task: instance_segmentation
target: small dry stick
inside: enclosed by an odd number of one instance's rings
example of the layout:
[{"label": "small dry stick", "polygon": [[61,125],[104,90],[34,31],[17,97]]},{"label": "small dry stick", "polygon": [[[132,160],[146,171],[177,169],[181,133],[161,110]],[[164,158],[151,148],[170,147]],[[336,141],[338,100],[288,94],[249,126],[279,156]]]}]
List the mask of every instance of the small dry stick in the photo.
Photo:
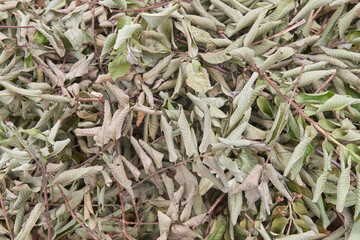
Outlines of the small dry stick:
[{"label": "small dry stick", "polygon": [[141,223],[138,212],[136,203],[135,198],[132,198],[132,201],[133,205],[136,218],[137,222],[138,232],[138,234],[141,240],[142,237],[141,230]]},{"label": "small dry stick", "polygon": [[264,170],[269,161],[273,150],[276,143],[277,139],[279,136],[282,129],[281,125],[282,126],[285,119],[287,115],[290,108],[290,106],[292,102],[296,91],[302,75],[305,65],[302,65],[299,76],[295,84],[295,86],[291,96],[290,100],[288,104],[284,115],[282,119],[278,130],[271,148],[265,163],[264,166]]},{"label": "small dry stick", "polygon": [[12,240],[14,239],[10,225],[9,220],[7,216],[7,215],[3,199],[3,197],[0,189],[0,200],[1,206],[5,220],[10,236],[10,239]]},{"label": "small dry stick", "polygon": [[[276,34],[269,37],[266,39],[270,40],[277,37],[282,35],[300,26],[306,22],[304,18],[303,20],[300,20],[302,21],[296,23],[288,28],[281,31],[282,32],[276,33]],[[260,43],[261,43],[262,40],[258,41],[252,44],[252,45],[256,45]]]},{"label": "small dry stick", "polygon": [[[202,155],[185,160],[182,161],[178,163],[173,165],[159,170],[151,174],[143,179],[139,182],[132,186],[133,189],[141,185],[141,184],[149,179],[154,176],[163,172],[167,170],[184,164],[190,162],[195,159],[203,157],[209,154],[211,154],[211,152],[203,154]],[[126,189],[122,194],[123,195],[127,193]]]},{"label": "small dry stick", "polygon": [[248,215],[244,210],[243,213],[248,220],[253,224],[255,225],[255,221],[249,216]]},{"label": "small dry stick", "polygon": [[[84,225],[81,221],[75,214],[72,209],[68,201],[67,200],[65,195],[59,184],[56,184],[56,185],[60,192],[66,205],[68,208],[70,213],[74,220],[75,219],[85,230],[85,231],[89,233],[93,239],[98,240],[99,240],[92,232],[89,228]],[[49,174],[51,177],[51,178],[53,177]]]},{"label": "small dry stick", "polygon": [[320,7],[315,13],[312,18],[313,21],[321,11],[323,8],[324,7]]},{"label": "small dry stick", "polygon": [[117,185],[119,192],[119,198],[122,211],[122,215],[123,221],[122,220],[123,226],[123,228],[126,229],[126,225],[124,221],[125,219],[125,211],[123,199],[122,197],[120,184],[117,181]]},{"label": "small dry stick", "polygon": [[50,240],[51,240],[51,226],[49,210],[49,203],[48,199],[47,186],[46,171],[45,167],[42,167],[41,170],[42,170],[43,184],[44,200],[46,205],[46,209],[47,225],[47,239]]},{"label": "small dry stick", "polygon": [[304,113],[302,109],[296,104],[295,103],[290,101],[290,98],[284,95],[273,81],[263,73],[260,73],[259,69],[255,66],[251,67],[256,71],[274,88],[276,92],[282,96],[286,101],[290,102],[293,107],[297,110],[298,110],[301,116],[310,124],[316,129],[316,131],[335,144],[341,148],[349,151],[351,155],[352,155],[358,158],[356,154],[354,152],[347,148],[342,144],[334,138],[327,132],[316,122]]},{"label": "small dry stick", "polygon": [[[111,221],[122,222],[124,222],[126,224],[139,224],[136,222],[128,221],[122,220],[124,219],[112,218],[98,217],[99,219],[103,219]],[[160,223],[156,222],[141,222],[141,225],[157,225]]]},{"label": "small dry stick", "polygon": [[[91,230],[84,225],[81,221],[74,213],[71,208],[71,207],[66,199],[66,197],[64,193],[59,184],[55,184],[58,188],[70,212],[72,217],[85,229],[85,231],[89,233],[95,240],[99,240],[92,232]],[[35,161],[39,168],[40,167],[53,181],[54,177],[49,173],[46,173],[46,169],[44,167],[32,153],[25,145],[24,146],[26,150]]]},{"label": "small dry stick", "polygon": [[214,210],[216,207],[220,202],[226,194],[227,193],[222,193],[212,205],[208,211],[207,210],[207,214],[211,215]]},{"label": "small dry stick", "polygon": [[109,145],[105,146],[105,148],[93,156],[81,163],[72,167],[72,169],[75,169],[82,166],[83,165],[93,160],[99,156],[111,146],[113,144],[107,144]]},{"label": "small dry stick", "polygon": [[8,26],[0,25],[0,28],[34,28],[34,26]]}]

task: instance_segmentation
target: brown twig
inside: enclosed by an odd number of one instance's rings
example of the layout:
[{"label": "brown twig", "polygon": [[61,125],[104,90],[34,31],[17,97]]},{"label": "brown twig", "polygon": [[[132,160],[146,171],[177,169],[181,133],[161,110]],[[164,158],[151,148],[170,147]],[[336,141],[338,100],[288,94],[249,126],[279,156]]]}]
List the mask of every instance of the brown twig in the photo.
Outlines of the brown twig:
[{"label": "brown twig", "polygon": [[165,137],[165,135],[164,137],[163,135],[159,137],[151,142],[150,144],[153,144]]},{"label": "brown twig", "polygon": [[[339,169],[341,170],[341,164],[340,164],[334,160],[331,160],[331,163]],[[319,151],[321,150],[315,149],[315,153],[316,152],[322,156],[324,156],[323,152]],[[351,170],[350,169],[350,173],[356,180],[357,178],[357,177],[355,173]]]},{"label": "brown twig", "polygon": [[141,240],[142,237],[141,230],[141,223],[138,212],[136,202],[134,197],[132,197],[132,202],[134,209],[135,214],[137,222],[138,234]]},{"label": "brown twig", "polygon": [[92,29],[91,27],[93,41],[95,54],[96,57],[99,65],[99,67],[102,73],[104,74],[104,71],[102,67],[100,59],[98,54],[96,42],[95,31],[95,15],[94,11],[95,13],[94,2],[92,5],[92,12],[91,10],[92,16]]},{"label": "brown twig", "polygon": [[46,171],[45,167],[42,167],[41,170],[42,170],[43,184],[44,199],[46,207],[46,211],[47,225],[47,239],[50,240],[51,240],[51,224],[49,210],[49,203],[48,199],[47,184],[46,175]]},{"label": "brown twig", "polygon": [[0,189],[0,200],[1,206],[5,220],[9,233],[10,237],[11,240],[15,239],[14,238],[14,237],[12,233],[12,230],[10,226],[9,220],[7,216],[7,214],[4,203],[3,198],[1,191]]},{"label": "brown twig", "polygon": [[314,20],[321,11],[323,8],[324,7],[320,7],[315,13],[312,17],[312,20]]},{"label": "brown twig", "polygon": [[[112,218],[98,217],[99,219],[110,220],[108,221],[124,222],[126,224],[139,224],[136,222],[128,221],[121,219],[116,218]],[[157,222],[141,222],[140,225],[156,225],[160,223]]]},{"label": "brown twig", "polygon": [[10,26],[0,25],[0,28],[33,28],[36,26]]},{"label": "brown twig", "polygon": [[249,216],[248,215],[244,210],[243,213],[248,220],[253,224],[255,225],[255,221]]},{"label": "brown twig", "polygon": [[216,207],[220,202],[226,194],[225,192],[223,193],[222,193],[212,205],[208,211],[207,210],[207,214],[211,215],[214,210]]},{"label": "brown twig", "polygon": [[[195,159],[203,157],[211,153],[212,152],[207,152],[209,153],[205,153],[199,156],[193,157],[186,160],[184,160],[178,163],[173,165],[159,170],[151,174],[143,179],[139,182],[132,186],[132,188],[135,188],[139,186],[146,181],[152,177],[167,170],[184,164],[190,162]],[[124,192],[122,192],[123,195],[127,193],[126,189]]]},{"label": "brown twig", "polygon": [[[96,240],[100,240],[92,233],[92,230],[91,230],[83,224],[79,218],[75,215],[71,208],[71,207],[66,199],[66,197],[64,193],[59,184],[56,184],[62,196],[65,203],[69,210],[71,215],[84,229],[87,232]],[[42,170],[43,171],[53,180],[54,178],[50,173],[46,173],[46,169],[27,147],[27,146],[23,144],[24,147],[33,160],[34,159],[36,163]]]},{"label": "brown twig", "polygon": [[121,219],[123,224],[123,232],[121,228],[120,227],[120,231],[122,231],[123,235],[129,240],[131,240],[131,238],[128,234],[126,230],[126,221],[124,220],[125,218],[125,210],[124,203],[122,198],[120,185],[117,181],[117,185],[119,190],[119,195],[120,201],[122,212],[122,218],[124,219]]},{"label": "brown twig", "polygon": [[[60,192],[66,205],[68,208],[70,213],[73,218],[74,219],[84,228],[86,232],[90,234],[91,237],[96,240],[100,240],[92,233],[92,230],[91,230],[83,224],[81,220],[75,215],[68,201],[67,200],[65,195],[62,189],[59,184],[56,184],[56,185]],[[51,178],[53,177],[49,174],[47,175],[51,176]]]},{"label": "brown twig", "polygon": [[125,216],[125,207],[124,202],[122,196],[120,185],[121,184],[117,183],[119,191],[119,198],[122,210],[122,217],[123,229],[126,229]]},{"label": "brown twig", "polygon": [[264,165],[264,170],[269,161],[273,150],[277,140],[279,136],[281,131],[282,131],[282,127],[281,127],[283,124],[290,108],[291,102],[292,102],[296,91],[302,75],[305,65],[302,65],[299,75],[299,76],[295,84],[295,86],[291,96],[290,100],[288,104],[284,115],[279,126],[279,128],[276,135],[274,140],[267,158]]},{"label": "brown twig", "polygon": [[[335,71],[321,86],[320,88],[315,91],[315,94],[321,91],[331,80],[335,77],[336,73]],[[302,109],[306,104],[305,103],[299,106]],[[298,110],[297,110],[293,112],[293,116],[294,115],[298,113]]]},{"label": "brown twig", "polygon": [[256,71],[273,87],[277,93],[281,95],[286,101],[290,102],[293,107],[297,110],[298,110],[301,116],[316,129],[316,131],[335,144],[341,148],[346,149],[354,156],[357,157],[357,156],[354,152],[349,149],[348,150],[345,146],[335,139],[327,132],[316,122],[304,113],[302,109],[295,103],[290,101],[290,98],[284,95],[273,81],[263,73],[260,73],[259,69],[255,66],[251,67]]},{"label": "brown twig", "polygon": [[107,144],[109,145],[105,146],[105,148],[93,156],[81,163],[72,167],[71,169],[75,169],[82,166],[83,165],[93,160],[99,156],[111,146],[111,144]]},{"label": "brown twig", "polygon": [[[184,44],[188,44],[187,40],[184,40],[179,37],[180,36],[175,36],[175,40]],[[198,46],[198,49],[203,52],[207,52],[208,49],[201,47]]]},{"label": "brown twig", "polygon": [[220,71],[224,73],[229,74],[230,72],[224,69],[217,65],[210,64],[211,67]]},{"label": "brown twig", "polygon": [[165,0],[167,1],[160,2],[156,4],[146,7],[134,9],[124,10],[114,10],[110,9],[111,12],[118,12],[122,13],[135,12],[141,12],[156,8],[160,7],[165,6],[170,3],[170,0]]},{"label": "brown twig", "polygon": [[[282,31],[271,36],[266,39],[270,40],[277,37],[282,35],[300,26],[306,22],[304,18],[303,20],[302,20],[298,22],[286,29],[282,30]],[[256,45],[260,43],[261,43],[262,40],[258,41],[252,44],[252,45]]]}]

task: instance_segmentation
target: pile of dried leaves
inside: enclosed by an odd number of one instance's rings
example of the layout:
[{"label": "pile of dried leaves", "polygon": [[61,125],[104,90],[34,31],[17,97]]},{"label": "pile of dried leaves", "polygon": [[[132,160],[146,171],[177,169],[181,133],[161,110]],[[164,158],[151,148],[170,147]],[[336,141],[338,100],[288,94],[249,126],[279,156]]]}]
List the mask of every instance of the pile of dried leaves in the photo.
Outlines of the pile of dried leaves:
[{"label": "pile of dried leaves", "polygon": [[90,1],[84,0],[12,1],[0,0],[0,169],[0,239],[209,239],[280,239],[284,240],[311,239],[360,239],[360,77],[360,3],[356,0],[200,0],[155,1],[119,0]]}]

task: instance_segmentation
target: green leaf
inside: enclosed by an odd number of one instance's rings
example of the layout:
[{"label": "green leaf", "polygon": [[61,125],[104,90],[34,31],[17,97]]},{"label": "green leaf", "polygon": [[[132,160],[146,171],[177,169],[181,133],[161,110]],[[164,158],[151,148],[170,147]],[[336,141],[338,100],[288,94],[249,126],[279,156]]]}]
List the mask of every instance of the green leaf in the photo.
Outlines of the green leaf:
[{"label": "green leaf", "polygon": [[271,19],[274,20],[282,19],[285,15],[286,14],[295,8],[295,4],[294,0],[280,0],[276,8],[270,16]]},{"label": "green leaf", "polygon": [[332,49],[324,47],[321,47],[322,50],[328,55],[337,58],[341,58],[356,61],[360,61],[360,53],[353,52],[342,49]]},{"label": "green leaf", "polygon": [[203,93],[207,92],[211,87],[210,81],[209,80],[209,76],[205,68],[201,67],[199,61],[193,59],[192,62],[187,64],[186,67],[187,78],[186,81],[187,85],[193,89],[198,92]]},{"label": "green leaf", "polygon": [[279,178],[281,176],[270,163],[266,166],[267,168],[268,177],[271,182],[279,191],[279,192],[289,200],[292,200],[292,198],[289,192],[286,188],[286,186],[285,182],[281,182]]},{"label": "green leaf", "polygon": [[37,31],[33,37],[32,41],[35,42],[39,43],[40,44],[47,45],[45,44],[49,43],[49,41],[41,32]]},{"label": "green leaf", "polygon": [[112,8],[119,8],[119,7],[123,9],[127,9],[127,2],[124,0],[103,0],[105,1],[100,1],[99,4]]},{"label": "green leaf", "polygon": [[327,91],[328,92],[324,92],[312,94],[300,93],[295,95],[294,99],[296,102],[301,104],[303,103],[318,104],[322,104],[326,102],[328,100],[335,95],[333,92]]},{"label": "green leaf", "polygon": [[327,182],[327,180],[330,174],[329,172],[323,172],[319,177],[316,182],[316,186],[313,195],[313,202],[317,202],[320,196],[324,190]]},{"label": "green leaf", "polygon": [[358,222],[353,225],[349,238],[347,239],[349,240],[356,240],[360,238],[360,222]]},{"label": "green leaf", "polygon": [[177,4],[167,8],[163,11],[158,13],[150,14],[152,13],[147,13],[145,12],[140,14],[145,20],[149,25],[151,28],[155,28],[158,26],[170,16],[174,11],[178,9],[179,5]]},{"label": "green leaf", "polygon": [[127,59],[125,55],[118,55],[109,63],[108,68],[110,74],[113,79],[116,79],[122,77],[127,74],[130,68],[130,64],[127,61]]},{"label": "green leaf", "polygon": [[323,104],[321,105],[320,106],[316,112],[317,113],[323,112],[326,111],[338,111],[349,105],[353,104],[353,103],[357,102],[357,100],[353,98],[341,95],[336,94],[333,96]]},{"label": "green leaf", "polygon": [[132,37],[133,34],[137,31],[141,29],[141,25],[139,24],[133,24],[129,25],[126,25],[118,31],[116,40],[114,45],[114,49],[116,50],[120,48],[124,43],[127,40]]},{"label": "green leaf", "polygon": [[90,175],[95,174],[101,171],[102,171],[103,167],[101,166],[93,166],[91,167],[84,167],[77,169],[75,169],[67,170],[61,173],[57,176],[55,178],[52,182],[51,185],[60,184],[66,184],[85,177]]},{"label": "green leaf", "polygon": [[123,165],[120,157],[118,157],[118,162],[117,160],[118,165],[113,164],[111,163],[107,163],[107,165],[109,168],[112,174],[119,184],[125,188],[132,198],[134,198],[134,194],[131,185],[132,183],[133,182],[128,179]]},{"label": "green leaf", "polygon": [[306,208],[302,202],[298,201],[299,202],[294,202],[293,204],[293,208],[295,212],[299,215],[308,215],[308,213],[306,209]]},{"label": "green leaf", "polygon": [[25,225],[15,239],[18,240],[24,240],[28,238],[28,236],[36,223],[40,216],[44,210],[45,206],[45,204],[41,203],[37,203],[33,209],[32,210],[25,224]]},{"label": "green leaf", "polygon": [[11,150],[6,148],[2,146],[0,146],[0,148],[3,152],[8,154],[8,155],[12,157],[22,159],[26,159],[24,160],[30,159],[32,158],[30,154],[29,153],[25,151],[21,151],[16,149],[11,149]]},{"label": "green leaf", "polygon": [[284,217],[279,217],[281,218],[276,218],[272,221],[271,226],[271,231],[275,233],[280,234],[284,231],[285,228],[288,223],[288,219]]},{"label": "green leaf", "polygon": [[[332,74],[336,72],[335,68],[334,70],[321,70],[306,72],[302,74],[299,82],[298,87],[302,87],[310,84],[321,79],[322,78]],[[294,82],[294,83],[298,81],[297,78]]]},{"label": "green leaf", "polygon": [[295,148],[293,153],[284,171],[284,176],[287,176],[290,172],[296,163],[303,158],[303,155],[304,157],[309,144],[310,144],[317,134],[314,128],[312,127],[307,129],[309,129],[309,135],[305,137],[304,138]]},{"label": "green leaf", "polygon": [[209,235],[207,239],[210,240],[221,240],[226,230],[227,222],[227,220],[223,215],[219,215],[216,219],[211,228],[210,231]]},{"label": "green leaf", "polygon": [[183,143],[185,147],[186,153],[187,156],[190,157],[197,153],[197,148],[195,140],[192,135],[189,124],[185,116],[183,109],[181,109],[180,112],[180,116],[178,120],[178,126],[181,132]]},{"label": "green leaf", "polygon": [[337,211],[341,212],[344,210],[344,206],[345,202],[350,186],[350,170],[351,166],[345,168],[341,173],[337,187],[337,198],[336,207]]}]

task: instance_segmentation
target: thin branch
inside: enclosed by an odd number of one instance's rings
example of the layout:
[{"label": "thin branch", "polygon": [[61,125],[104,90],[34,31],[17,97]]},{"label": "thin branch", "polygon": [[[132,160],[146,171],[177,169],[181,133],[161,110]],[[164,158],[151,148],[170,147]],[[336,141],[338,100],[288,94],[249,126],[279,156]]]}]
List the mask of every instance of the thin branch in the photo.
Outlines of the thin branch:
[{"label": "thin branch", "polygon": [[93,156],[81,163],[72,167],[71,169],[75,169],[78,168],[87,163],[90,162],[99,156],[111,146],[111,144],[107,144],[109,145],[105,146],[105,148]]},{"label": "thin branch", "polygon": [[289,226],[287,231],[287,235],[291,234],[290,233],[290,231],[293,219],[292,213],[292,209],[290,201],[288,201],[289,213]]},{"label": "thin branch", "polygon": [[312,20],[314,20],[321,11],[323,8],[324,7],[320,7],[315,13],[312,17]]},{"label": "thin branch", "polygon": [[[73,218],[74,219],[84,228],[86,232],[90,234],[93,239],[98,240],[99,240],[92,232],[92,230],[91,230],[83,224],[81,220],[75,215],[68,201],[67,200],[65,195],[62,189],[59,184],[56,184],[56,185],[60,192],[66,205],[68,208],[70,213]],[[51,177],[51,178],[53,177],[49,174]]]},{"label": "thin branch", "polygon": [[[300,20],[302,21],[296,23],[288,28],[283,30],[282,31],[271,36],[266,39],[270,40],[277,37],[282,35],[300,26],[306,22],[304,18],[303,20]],[[261,43],[262,40],[258,41],[252,44],[252,45],[256,45],[260,43]]]},{"label": "thin branch", "polygon": [[207,214],[210,214],[210,216],[216,207],[220,202],[226,194],[225,192],[223,193],[222,193],[212,205],[208,211],[207,210]]},{"label": "thin branch", "polygon": [[249,216],[248,215],[244,210],[243,213],[248,220],[253,224],[255,225],[255,221]]},{"label": "thin branch", "polygon": [[[139,224],[136,222],[128,221],[121,219],[115,218],[111,218],[99,217],[97,218],[111,221],[122,222],[126,224]],[[140,225],[157,225],[160,223],[156,222],[141,222]]]},{"label": "thin branch", "polygon": [[282,130],[282,126],[284,122],[290,108],[291,102],[292,102],[296,91],[302,75],[305,65],[302,65],[299,76],[295,84],[295,86],[291,96],[290,101],[288,104],[284,115],[279,126],[279,128],[276,135],[269,153],[265,163],[264,166],[264,170],[269,161],[273,150],[277,140]]},{"label": "thin branch", "polygon": [[1,206],[5,220],[10,236],[10,239],[13,240],[14,238],[13,233],[12,235],[12,230],[10,226],[9,219],[8,220],[7,214],[4,203],[3,198],[1,191],[0,189],[0,200]]},{"label": "thin branch", "polygon": [[121,192],[120,184],[117,181],[117,186],[119,190],[119,196],[122,212],[122,217],[121,221],[123,224],[123,230],[122,232],[123,234],[127,239],[131,240],[131,238],[128,234],[126,230],[126,221],[124,220],[125,218],[125,209],[123,200]]},{"label": "thin branch", "polygon": [[141,223],[138,212],[136,202],[134,197],[132,197],[132,202],[134,209],[135,214],[137,222],[138,234],[141,240],[142,237],[141,230]]},{"label": "thin branch", "polygon": [[[91,230],[83,224],[79,218],[75,215],[71,208],[71,207],[66,199],[66,197],[64,193],[59,184],[55,184],[58,188],[71,214],[71,215],[85,230],[87,232],[96,240],[100,240],[92,233],[92,230]],[[52,181],[54,178],[50,173],[46,173],[46,169],[45,168],[40,162],[33,154],[23,142],[21,138],[16,134],[15,134],[23,146],[29,154],[30,155],[32,159],[34,159],[37,165],[49,176]]]},{"label": "thin branch", "polygon": [[46,171],[45,167],[42,167],[41,170],[42,170],[43,184],[44,200],[46,205],[46,209],[47,227],[47,239],[50,240],[51,240],[51,224],[49,210],[49,204],[48,197],[47,186]]},{"label": "thin branch", "polygon": [[0,25],[0,28],[33,28],[36,26],[10,26]]},{"label": "thin branch", "polygon": [[[173,165],[159,170],[151,174],[143,179],[139,182],[132,186],[133,189],[139,186],[146,181],[152,177],[163,172],[167,170],[184,164],[190,162],[195,159],[203,157],[211,153],[212,152],[207,152],[209,153],[202,154],[202,155],[190,158],[191,159],[184,160],[178,163]],[[123,195],[127,193],[126,189],[124,192],[122,192]]]},{"label": "thin branch", "polygon": [[259,69],[255,66],[251,67],[256,71],[274,88],[276,92],[282,96],[286,101],[290,102],[293,107],[297,110],[298,110],[301,116],[316,129],[318,133],[319,133],[332,142],[338,146],[343,149],[345,149],[351,153],[351,155],[352,155],[358,158],[356,154],[351,150],[347,148],[342,144],[335,139],[327,132],[321,127],[319,126],[317,122],[316,122],[304,113],[302,109],[296,104],[295,103],[290,101],[290,98],[284,95],[273,81],[263,73],[260,73]]}]

